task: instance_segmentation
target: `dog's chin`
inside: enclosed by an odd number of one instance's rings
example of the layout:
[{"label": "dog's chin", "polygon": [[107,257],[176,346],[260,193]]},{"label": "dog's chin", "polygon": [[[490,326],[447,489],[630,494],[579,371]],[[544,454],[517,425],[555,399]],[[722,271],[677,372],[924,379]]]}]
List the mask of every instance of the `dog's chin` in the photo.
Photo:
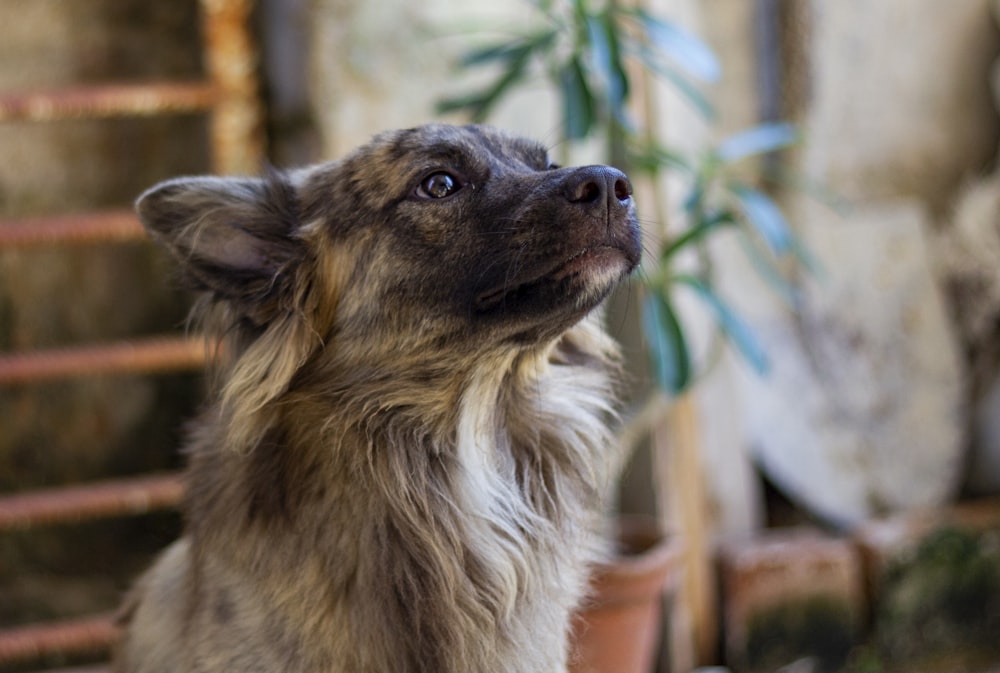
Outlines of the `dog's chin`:
[{"label": "dog's chin", "polygon": [[611,246],[601,246],[586,250],[559,266],[550,276],[551,281],[557,283],[567,282],[578,285],[583,294],[598,294],[603,298],[621,278],[631,271],[634,266],[622,250]]},{"label": "dog's chin", "polygon": [[482,317],[509,323],[513,327],[525,327],[526,323],[546,327],[545,331],[565,329],[595,308],[636,265],[636,260],[626,251],[616,246],[600,245],[583,250],[568,259],[562,260],[538,273],[514,280],[480,293],[475,299],[476,312]]}]

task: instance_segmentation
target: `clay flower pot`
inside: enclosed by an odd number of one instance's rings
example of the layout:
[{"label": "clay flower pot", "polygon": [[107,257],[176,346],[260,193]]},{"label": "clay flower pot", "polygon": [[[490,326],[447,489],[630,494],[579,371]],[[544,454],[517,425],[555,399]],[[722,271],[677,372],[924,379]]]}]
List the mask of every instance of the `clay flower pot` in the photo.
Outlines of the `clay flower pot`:
[{"label": "clay flower pot", "polygon": [[575,618],[570,665],[570,673],[649,673],[653,670],[662,633],[663,596],[667,587],[675,585],[680,566],[681,550],[678,542],[663,535],[652,520],[643,518],[624,518],[619,523],[619,556],[612,561],[598,567],[591,581],[592,594]]}]

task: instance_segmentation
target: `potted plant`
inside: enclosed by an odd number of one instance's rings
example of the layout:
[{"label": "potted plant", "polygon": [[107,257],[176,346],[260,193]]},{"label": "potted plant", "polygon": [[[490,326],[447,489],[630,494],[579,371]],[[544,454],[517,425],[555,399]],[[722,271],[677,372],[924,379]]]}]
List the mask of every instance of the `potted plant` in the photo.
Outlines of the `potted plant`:
[{"label": "potted plant", "polygon": [[[641,329],[649,359],[650,378],[655,385],[622,433],[627,445],[661,421],[665,408],[672,414],[673,450],[689,458],[681,464],[697,464],[697,450],[689,392],[715,349],[713,344],[696,354],[675,297],[683,291],[694,295],[716,320],[716,345],[726,338],[759,373],[767,370],[767,355],[750,329],[715,287],[709,241],[721,230],[736,231],[760,274],[785,296],[794,291],[779,269],[786,257],[808,263],[802,248],[773,200],[757,186],[740,179],[737,167],[743,160],[783,149],[796,141],[796,131],[787,124],[765,124],[727,138],[693,159],[664,146],[657,137],[655,104],[635,109],[634,92],[660,78],[669,82],[710,122],[714,111],[694,81],[713,82],[721,71],[715,55],[702,41],[634,3],[626,5],[618,0],[529,0],[538,20],[530,29],[467,52],[459,63],[462,69],[494,68],[495,77],[485,88],[441,101],[438,112],[464,112],[474,121],[486,121],[499,103],[531,78],[543,77],[559,96],[563,149],[584,142],[598,142],[604,147],[605,161],[646,182],[644,212],[652,212],[662,228],[639,276],[642,289]],[[624,605],[641,596],[647,604],[636,611],[651,619],[658,620],[657,601],[668,585],[667,573],[684,568],[688,600],[704,633],[694,633],[702,661],[713,648],[712,601],[706,540],[697,537],[699,503],[694,502],[679,539],[654,525],[638,529],[634,521],[622,526],[623,553],[618,561],[595,572],[595,597],[578,622],[577,636],[598,641],[605,626],[612,629],[612,642],[631,634],[641,641],[623,647],[634,655],[631,669],[610,661],[603,646],[580,642],[577,648],[576,671],[617,673],[650,670],[656,645],[649,627],[612,625],[610,615],[625,615]],[[684,179],[689,188],[679,218],[667,229],[665,198],[658,179],[665,174]],[[624,589],[621,598],[608,598],[607,591],[625,579],[639,580],[639,590]],[[688,476],[683,481],[696,489],[685,498],[692,502],[704,497],[695,486],[701,479]]]}]

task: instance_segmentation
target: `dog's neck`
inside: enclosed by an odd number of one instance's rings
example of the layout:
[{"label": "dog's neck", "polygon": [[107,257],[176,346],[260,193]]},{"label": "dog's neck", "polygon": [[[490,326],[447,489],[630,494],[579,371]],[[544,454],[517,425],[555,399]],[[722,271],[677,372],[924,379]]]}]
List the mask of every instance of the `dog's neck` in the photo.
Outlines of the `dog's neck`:
[{"label": "dog's neck", "polygon": [[[358,670],[499,671],[511,652],[539,638],[530,625],[553,622],[552,642],[537,642],[537,670],[562,670],[570,609],[566,598],[580,595],[588,564],[597,557],[600,498],[611,476],[608,428],[609,344],[600,332],[585,323],[544,349],[481,360],[445,389],[407,390],[405,407],[375,400],[385,382],[371,381],[369,390],[352,382],[353,398],[339,396],[336,389],[297,389],[295,403],[275,403],[266,431],[250,452],[220,451],[211,432],[196,444],[190,501],[193,547],[235,579],[279,599],[271,617],[297,639],[310,629],[318,631],[302,642],[327,642],[322,624],[358,623],[358,634],[385,634],[384,642],[357,651],[385,652],[385,662],[358,662]],[[241,528],[266,527],[267,535],[245,535],[261,543],[240,559],[230,555],[231,539]],[[350,529],[331,530],[329,520],[350,521]]]}]

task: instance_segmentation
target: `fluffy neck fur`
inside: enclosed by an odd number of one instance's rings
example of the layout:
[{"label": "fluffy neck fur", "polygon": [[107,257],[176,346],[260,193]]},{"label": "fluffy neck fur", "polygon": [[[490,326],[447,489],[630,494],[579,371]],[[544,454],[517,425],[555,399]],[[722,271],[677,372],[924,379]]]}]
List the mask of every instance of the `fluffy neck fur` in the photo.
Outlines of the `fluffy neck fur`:
[{"label": "fluffy neck fur", "polygon": [[[266,619],[277,643],[288,643],[284,670],[553,673],[565,668],[569,614],[584,588],[588,564],[600,556],[600,501],[614,463],[607,429],[614,348],[590,317],[555,342],[533,350],[500,352],[467,366],[354,373],[335,355],[318,351],[291,386],[253,411],[257,440],[248,452],[223,449],[234,410],[218,407],[194,439],[190,504],[192,551],[196,574],[209,576],[219,588],[213,601],[248,611],[267,604]],[[303,649],[301,643],[324,643],[320,649]],[[359,648],[358,638],[374,640]]]}]

